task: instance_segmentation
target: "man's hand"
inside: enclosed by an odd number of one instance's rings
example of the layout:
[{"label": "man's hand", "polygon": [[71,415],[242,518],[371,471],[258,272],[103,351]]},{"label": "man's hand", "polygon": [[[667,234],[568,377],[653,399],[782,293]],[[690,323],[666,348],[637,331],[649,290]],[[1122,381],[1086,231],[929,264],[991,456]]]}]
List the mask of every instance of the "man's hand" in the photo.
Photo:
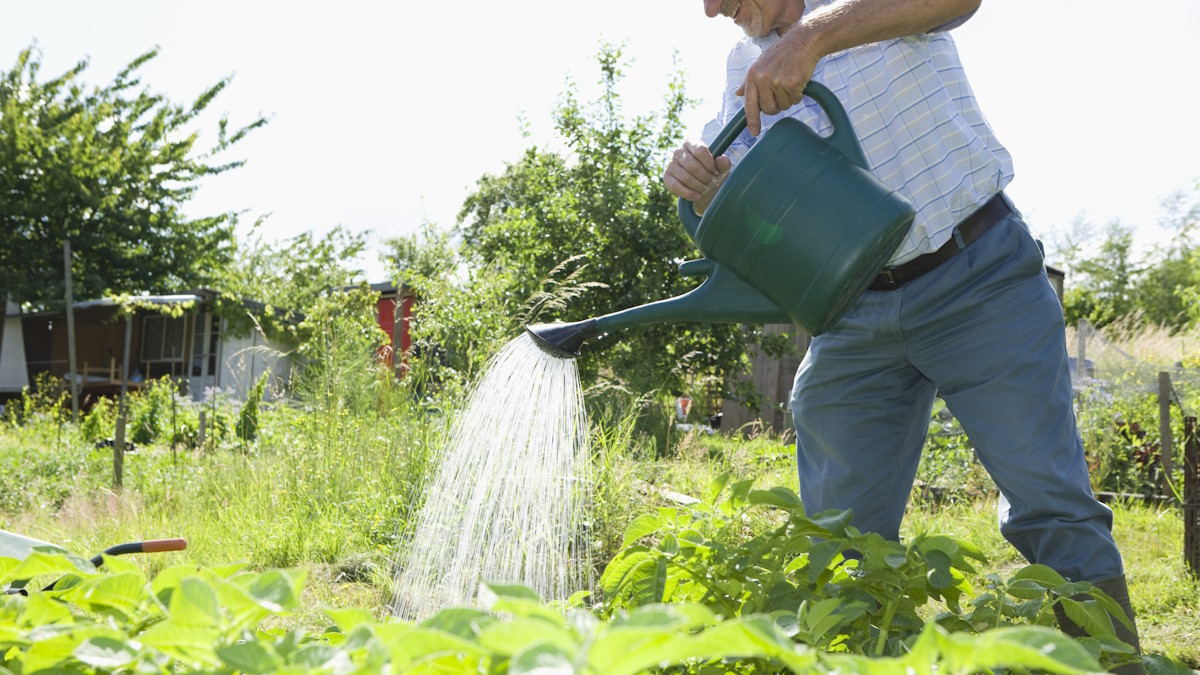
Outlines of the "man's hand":
[{"label": "man's hand", "polygon": [[797,27],[787,32],[750,67],[743,85],[735,93],[743,97],[748,129],[753,136],[759,136],[762,127],[761,114],[777,114],[799,103],[803,97],[803,91],[813,74],[820,56],[813,48],[803,28]]},{"label": "man's hand", "polygon": [[732,167],[731,160],[725,156],[714,157],[707,146],[685,142],[675,153],[664,174],[664,184],[672,194],[692,202],[697,213],[702,215]]}]

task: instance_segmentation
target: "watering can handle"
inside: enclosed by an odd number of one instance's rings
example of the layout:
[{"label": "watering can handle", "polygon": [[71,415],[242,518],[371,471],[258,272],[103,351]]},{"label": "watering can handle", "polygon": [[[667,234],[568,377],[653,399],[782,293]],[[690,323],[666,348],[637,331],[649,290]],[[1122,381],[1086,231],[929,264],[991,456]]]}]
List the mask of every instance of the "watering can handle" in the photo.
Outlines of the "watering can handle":
[{"label": "watering can handle", "polygon": [[[847,114],[840,102],[829,88],[811,79],[804,89],[805,96],[814,99],[829,117],[833,125],[833,133],[825,139],[831,145],[860,167],[869,170],[865,156],[855,135]],[[744,108],[739,110],[713,141],[710,150],[714,157],[724,154],[733,142],[746,127],[746,117]],[[702,218],[696,214],[692,202],[679,197],[677,212],[685,229],[694,242]]]}]

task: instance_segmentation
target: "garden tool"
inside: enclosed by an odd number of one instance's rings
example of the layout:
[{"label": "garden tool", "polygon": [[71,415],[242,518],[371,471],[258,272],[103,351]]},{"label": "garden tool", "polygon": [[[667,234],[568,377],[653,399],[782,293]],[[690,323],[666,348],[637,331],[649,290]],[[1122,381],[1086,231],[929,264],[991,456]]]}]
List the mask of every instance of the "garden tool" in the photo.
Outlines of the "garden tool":
[{"label": "garden tool", "polygon": [[[110,547],[90,558],[90,562],[95,568],[103,565],[105,555],[114,556],[135,553],[148,553],[185,550],[188,542],[182,538],[140,541],[118,544]],[[35,551],[41,549],[62,551],[61,548],[50,543],[7,531],[0,530],[0,557],[12,558],[22,561]],[[21,579],[13,582],[2,589],[3,593],[26,595],[25,585],[28,579]],[[53,589],[53,582],[43,590]]]},{"label": "garden tool", "polygon": [[[680,275],[708,277],[698,287],[683,295],[572,323],[541,324],[526,326],[541,348],[563,358],[574,357],[586,339],[625,328],[665,322],[760,323],[792,322],[814,336],[835,324],[887,262],[912,224],[916,211],[902,195],[882,184],[871,172],[843,107],[833,93],[818,82],[809,82],[804,94],[817,102],[833,124],[833,133],[825,139],[797,119],[782,118],[758,139],[726,179],[702,217],[696,215],[692,202],[680,198],[677,213],[685,230],[706,258],[681,263]],[[710,148],[715,157],[723,154],[746,126],[744,109],[720,133]]]}]

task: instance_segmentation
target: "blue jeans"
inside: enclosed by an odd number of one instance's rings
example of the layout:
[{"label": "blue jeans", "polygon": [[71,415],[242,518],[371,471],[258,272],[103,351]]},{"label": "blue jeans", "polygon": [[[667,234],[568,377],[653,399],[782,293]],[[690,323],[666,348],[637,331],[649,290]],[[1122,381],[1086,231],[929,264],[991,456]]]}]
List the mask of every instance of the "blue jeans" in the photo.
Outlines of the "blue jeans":
[{"label": "blue jeans", "polygon": [[809,513],[830,509],[854,509],[854,526],[896,540],[924,445],[935,395],[939,393],[965,430],[1000,491],[998,514],[1001,532],[1028,561],[1048,565],[1071,580],[1103,580],[1123,575],[1122,561],[1111,534],[1112,512],[1093,497],[1074,415],[1061,306],[1045,275],[1042,253],[1019,215],[1008,215],[947,262],[896,290],[866,292],[832,330],[815,338],[798,371],[792,394],[801,496]]}]

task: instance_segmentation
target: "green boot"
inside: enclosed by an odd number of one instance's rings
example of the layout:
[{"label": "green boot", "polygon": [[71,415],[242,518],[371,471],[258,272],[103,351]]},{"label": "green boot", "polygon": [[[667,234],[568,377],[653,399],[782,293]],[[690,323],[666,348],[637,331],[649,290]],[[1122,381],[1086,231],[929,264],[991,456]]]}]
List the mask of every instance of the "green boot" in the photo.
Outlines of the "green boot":
[{"label": "green boot", "polygon": [[[1141,655],[1140,642],[1136,628],[1135,617],[1129,597],[1126,578],[1124,576],[1111,579],[1090,582],[1093,586],[1111,597],[1124,611],[1133,626],[1132,631],[1116,619],[1112,621],[1116,637],[1134,648],[1136,655]],[[1061,603],[1056,602],[1052,607],[1061,630],[1072,637],[1082,637],[1087,635],[1086,631],[1068,617]],[[1144,675],[1144,669],[1140,663],[1131,663],[1114,668],[1112,672],[1122,675]]]}]

